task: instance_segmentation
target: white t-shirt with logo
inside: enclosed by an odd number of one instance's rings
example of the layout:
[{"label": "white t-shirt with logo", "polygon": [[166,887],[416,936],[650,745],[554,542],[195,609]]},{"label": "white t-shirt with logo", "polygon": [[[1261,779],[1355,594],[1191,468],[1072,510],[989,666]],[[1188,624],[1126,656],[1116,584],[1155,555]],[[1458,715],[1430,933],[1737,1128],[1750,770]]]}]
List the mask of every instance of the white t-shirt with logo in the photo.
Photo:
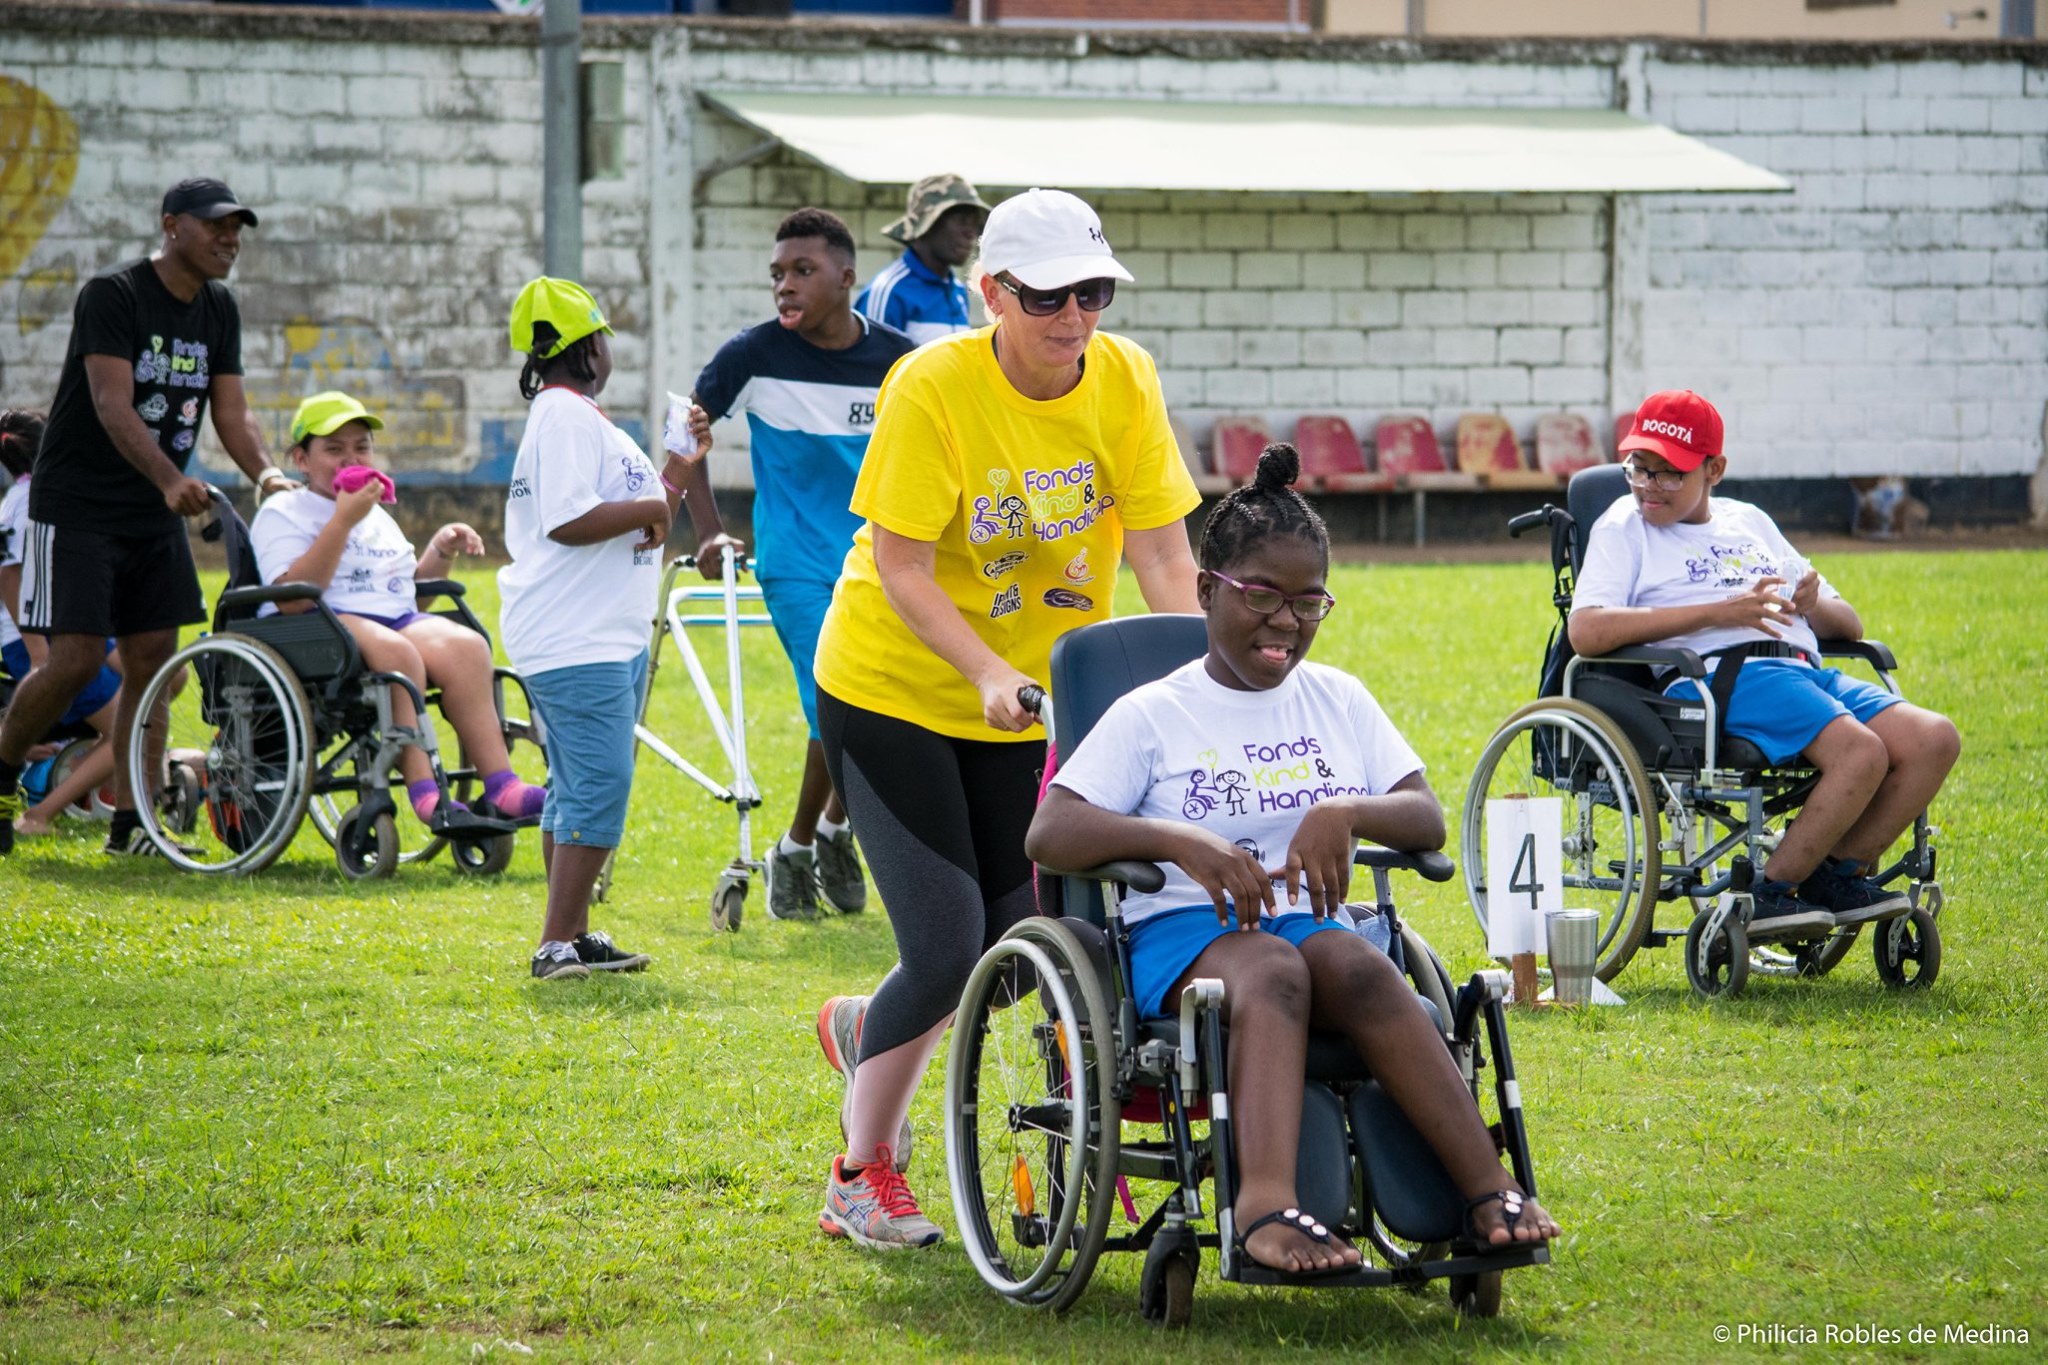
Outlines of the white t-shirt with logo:
[{"label": "white t-shirt with logo", "polygon": [[[1064,753],[1052,781],[1106,811],[1198,825],[1248,849],[1269,869],[1282,867],[1299,821],[1318,800],[1339,795],[1382,795],[1425,766],[1360,681],[1339,669],[1304,661],[1276,688],[1259,691],[1228,689],[1210,678],[1199,659],[1116,700],[1071,756]],[[1177,866],[1166,864],[1166,884],[1158,894],[1132,893],[1121,912],[1131,923],[1169,909],[1212,904],[1206,891]]]},{"label": "white t-shirt with logo", "polygon": [[505,544],[513,561],[499,572],[503,644],[517,669],[529,674],[582,664],[628,662],[648,647],[660,571],[660,547],[638,551],[631,533],[581,547],[554,542],[548,534],[606,502],[637,500],[664,494],[658,474],[643,452],[591,400],[569,389],[550,387],[534,398],[516,458],[508,494]]},{"label": "white t-shirt with logo", "polygon": [[[349,533],[331,581],[322,598],[334,612],[391,618],[416,610],[415,573],[417,563],[414,548],[382,506],[375,506]],[[249,531],[264,583],[277,583],[330,523],[336,511],[336,502],[306,487],[278,493],[263,501]],[[266,605],[264,615],[276,609]]]},{"label": "white t-shirt with logo", "polygon": [[[1799,561],[1796,552],[1767,513],[1744,501],[1712,496],[1709,521],[1658,527],[1646,523],[1632,496],[1618,499],[1594,524],[1573,592],[1573,611],[1594,607],[1666,608],[1722,602],[1747,590],[1758,578],[1783,575],[1779,567]],[[1770,636],[1755,628],[1711,627],[1652,642],[1667,647],[1692,649],[1702,654],[1754,640],[1770,640]],[[1784,616],[1782,641],[1818,654],[1817,638],[1805,616]],[[1819,586],[1822,599],[1839,600],[1840,595],[1823,577]]]}]

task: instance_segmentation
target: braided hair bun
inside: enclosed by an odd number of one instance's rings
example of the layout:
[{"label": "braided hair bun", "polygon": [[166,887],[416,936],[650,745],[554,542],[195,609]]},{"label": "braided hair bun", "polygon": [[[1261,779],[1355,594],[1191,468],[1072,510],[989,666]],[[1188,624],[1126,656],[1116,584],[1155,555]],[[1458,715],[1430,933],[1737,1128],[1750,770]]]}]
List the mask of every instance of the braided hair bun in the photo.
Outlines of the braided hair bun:
[{"label": "braided hair bun", "polygon": [[1219,501],[1205,523],[1198,559],[1202,569],[1221,570],[1240,562],[1263,541],[1274,536],[1291,536],[1319,549],[1327,565],[1329,540],[1323,520],[1293,486],[1300,474],[1300,454],[1292,444],[1275,441],[1261,453],[1252,482],[1236,489]]}]

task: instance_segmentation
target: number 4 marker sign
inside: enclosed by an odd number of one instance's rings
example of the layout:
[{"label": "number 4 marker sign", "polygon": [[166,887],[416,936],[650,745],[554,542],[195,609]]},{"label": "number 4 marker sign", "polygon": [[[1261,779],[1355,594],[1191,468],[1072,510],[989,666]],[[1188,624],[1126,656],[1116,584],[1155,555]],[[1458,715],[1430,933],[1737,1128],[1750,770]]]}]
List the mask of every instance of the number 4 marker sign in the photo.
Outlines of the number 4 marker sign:
[{"label": "number 4 marker sign", "polygon": [[1544,914],[1563,907],[1561,852],[1562,801],[1556,798],[1508,798],[1488,800],[1486,812],[1487,923],[1489,954],[1504,961],[1518,954],[1544,952]]}]

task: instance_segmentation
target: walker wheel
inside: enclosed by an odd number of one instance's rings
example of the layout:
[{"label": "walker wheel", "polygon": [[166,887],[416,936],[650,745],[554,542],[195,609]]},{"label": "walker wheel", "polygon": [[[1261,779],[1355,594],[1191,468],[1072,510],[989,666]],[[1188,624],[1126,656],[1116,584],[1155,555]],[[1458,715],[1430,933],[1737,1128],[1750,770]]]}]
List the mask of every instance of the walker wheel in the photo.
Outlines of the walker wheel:
[{"label": "walker wheel", "polygon": [[722,883],[714,890],[710,904],[710,922],[713,929],[722,932],[738,932],[741,927],[748,884],[742,880]]}]

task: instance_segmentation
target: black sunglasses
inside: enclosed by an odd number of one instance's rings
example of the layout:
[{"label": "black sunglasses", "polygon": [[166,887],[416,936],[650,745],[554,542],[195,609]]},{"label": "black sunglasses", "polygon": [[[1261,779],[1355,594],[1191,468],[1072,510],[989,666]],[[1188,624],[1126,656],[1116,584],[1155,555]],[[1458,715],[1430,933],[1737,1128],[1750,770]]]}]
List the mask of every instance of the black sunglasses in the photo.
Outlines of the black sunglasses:
[{"label": "black sunglasses", "polygon": [[1022,310],[1028,315],[1041,317],[1054,315],[1062,310],[1069,296],[1073,297],[1084,312],[1097,313],[1106,308],[1114,298],[1116,280],[1105,277],[1085,280],[1054,290],[1040,290],[1025,286],[999,275],[996,282],[1017,297]]}]

